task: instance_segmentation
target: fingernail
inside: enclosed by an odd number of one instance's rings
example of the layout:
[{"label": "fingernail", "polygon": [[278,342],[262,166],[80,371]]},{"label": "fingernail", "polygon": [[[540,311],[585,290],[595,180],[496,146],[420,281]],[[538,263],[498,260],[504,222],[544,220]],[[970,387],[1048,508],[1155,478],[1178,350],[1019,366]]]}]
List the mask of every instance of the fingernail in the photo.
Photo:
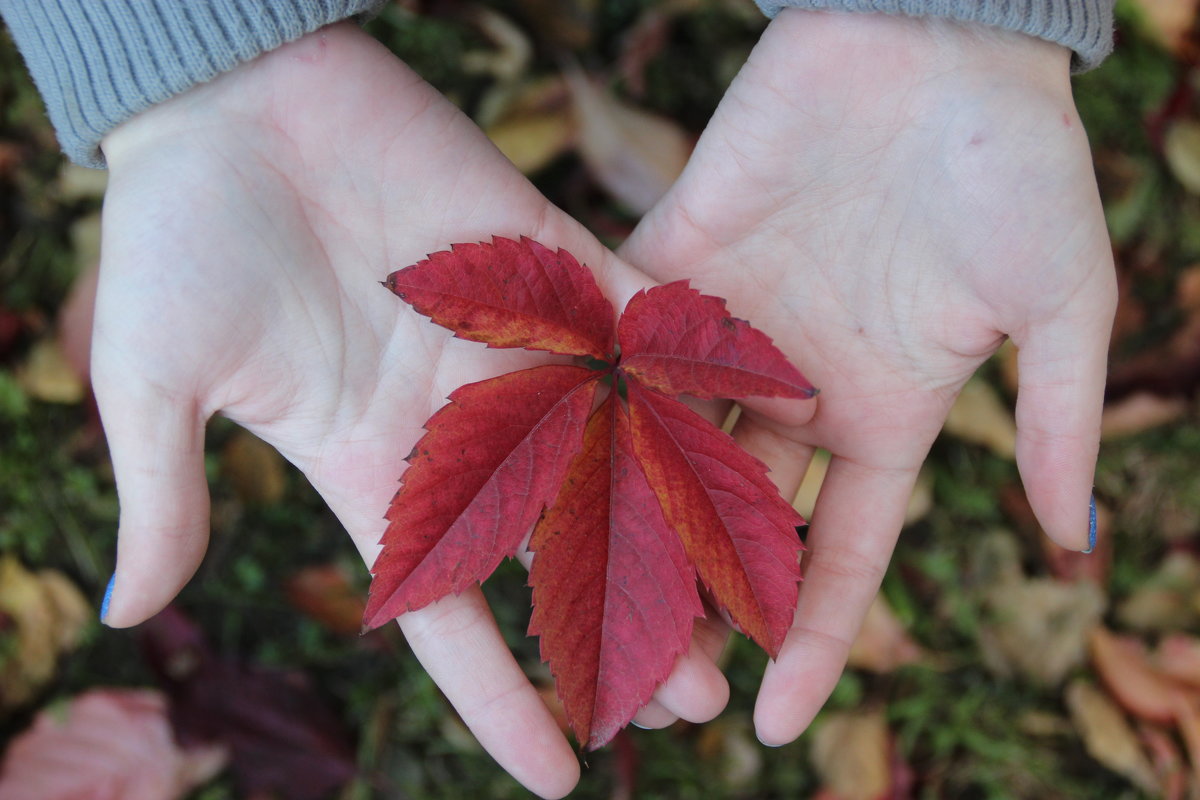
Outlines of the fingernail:
[{"label": "fingernail", "polygon": [[630,724],[637,728],[641,730],[652,730],[649,727],[642,725],[635,721],[631,719]]},{"label": "fingernail", "polygon": [[102,602],[99,617],[101,622],[104,623],[107,617],[111,598],[115,582],[115,573],[110,578]]},{"label": "fingernail", "polygon": [[1090,498],[1089,507],[1089,517],[1088,548],[1082,551],[1085,554],[1090,554],[1095,548],[1097,537],[1097,511],[1095,498],[1093,493]]}]

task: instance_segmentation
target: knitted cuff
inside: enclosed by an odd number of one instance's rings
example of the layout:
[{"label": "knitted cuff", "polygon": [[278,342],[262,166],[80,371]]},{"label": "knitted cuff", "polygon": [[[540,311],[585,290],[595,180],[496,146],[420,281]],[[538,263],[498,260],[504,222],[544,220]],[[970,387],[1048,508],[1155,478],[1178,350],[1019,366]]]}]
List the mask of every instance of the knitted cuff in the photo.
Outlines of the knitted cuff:
[{"label": "knitted cuff", "polygon": [[99,168],[106,166],[98,145],[104,135],[133,115],[275,48],[329,24],[378,8],[385,0],[0,0],[0,13],[6,21],[46,105],[64,152],[76,163]]},{"label": "knitted cuff", "polygon": [[792,7],[807,10],[886,13],[918,17],[923,16],[942,17],[959,21],[994,26],[1026,34],[1068,47],[1074,52],[1072,71],[1081,72],[1097,66],[1111,51],[1113,44],[1113,0],[978,0],[974,2],[959,0],[756,0],[761,10],[771,18],[785,7]]}]

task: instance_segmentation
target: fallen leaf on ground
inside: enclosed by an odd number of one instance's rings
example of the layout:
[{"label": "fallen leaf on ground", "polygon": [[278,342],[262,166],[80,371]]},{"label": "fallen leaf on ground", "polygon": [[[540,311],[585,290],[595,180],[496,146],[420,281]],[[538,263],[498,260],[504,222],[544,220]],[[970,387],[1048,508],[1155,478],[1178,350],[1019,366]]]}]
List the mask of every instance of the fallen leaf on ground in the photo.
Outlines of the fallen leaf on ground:
[{"label": "fallen leaf on ground", "polygon": [[1188,776],[1181,752],[1169,730],[1146,722],[1141,722],[1138,727],[1139,738],[1153,765],[1160,787],[1160,797],[1164,800],[1183,800]]},{"label": "fallen leaf on ground", "polygon": [[1185,633],[1172,633],[1162,638],[1153,652],[1152,661],[1159,671],[1172,678],[1200,689],[1200,638]]},{"label": "fallen leaf on ground", "polygon": [[1200,194],[1200,122],[1186,119],[1176,121],[1167,128],[1163,143],[1163,152],[1172,173],[1181,185],[1193,194]]},{"label": "fallen leaf on ground", "polygon": [[1089,641],[1093,665],[1110,693],[1126,710],[1148,721],[1168,724],[1175,721],[1178,708],[1187,702],[1191,693],[1185,690],[1183,685],[1155,670],[1150,661],[1143,643],[1135,637],[1116,635],[1098,625],[1090,632]]},{"label": "fallen leaf on ground", "polygon": [[754,788],[763,768],[763,749],[754,737],[752,721],[738,717],[723,717],[700,727],[697,740],[697,755],[702,762],[713,767],[722,788],[733,795],[743,795]]},{"label": "fallen leaf on ground", "polygon": [[1134,0],[1134,4],[1140,13],[1140,20],[1151,37],[1176,57],[1182,57],[1196,21],[1197,9],[1200,4],[1195,0]]},{"label": "fallen leaf on ground", "polygon": [[486,130],[487,135],[500,151],[524,174],[530,175],[542,169],[570,149],[574,142],[576,134],[574,119],[567,108],[515,116],[507,116]]},{"label": "fallen leaf on ground", "polygon": [[365,597],[352,586],[345,569],[335,564],[309,566],[296,572],[285,582],[285,591],[290,603],[303,613],[319,622],[334,633],[350,636],[361,633],[362,619],[365,609]]},{"label": "fallen leaf on ground", "polygon": [[169,699],[169,716],[179,742],[186,746],[217,745],[226,748],[241,796],[263,795],[287,800],[321,800],[350,780],[356,773],[355,754],[341,723],[302,674],[270,670],[218,657],[209,647],[201,630],[179,611],[171,606],[142,625],[141,640],[146,661],[158,676]]},{"label": "fallen leaf on ground", "polygon": [[493,50],[476,50],[464,54],[461,62],[462,70],[468,74],[489,75],[503,82],[513,81],[521,77],[528,70],[533,54],[532,44],[524,30],[498,11],[481,6],[475,6],[473,20],[479,31],[497,47]]},{"label": "fallen leaf on ground", "polygon": [[62,353],[82,383],[90,382],[90,361],[95,302],[99,276],[99,264],[96,260],[84,268],[74,282],[66,300],[59,310],[57,319],[58,339]]},{"label": "fallen leaf on ground", "polygon": [[260,506],[278,503],[282,498],[286,489],[285,461],[275,449],[244,429],[238,429],[224,446],[221,455],[221,471],[228,480],[238,498],[243,504]]},{"label": "fallen leaf on ground", "polygon": [[595,85],[592,80],[577,69],[570,69],[565,74],[572,93],[579,134],[579,153],[597,182],[617,200],[639,215],[648,212],[673,184],[685,166],[691,150],[691,140],[674,121],[634,107]]},{"label": "fallen leaf on ground", "polygon": [[77,404],[85,397],[85,385],[65,355],[58,341],[52,337],[45,337],[36,342],[31,348],[24,362],[16,368],[16,380],[29,397],[48,403]]},{"label": "fallen leaf on ground", "polygon": [[28,702],[53,678],[59,656],[77,645],[83,630],[94,618],[90,605],[70,580],[55,570],[29,571],[12,556],[0,558],[0,616],[8,620],[7,634],[12,637],[13,648],[0,663],[0,713]]},{"label": "fallen leaf on ground", "polygon": [[835,797],[839,800],[877,800],[888,795],[891,785],[891,736],[882,710],[861,712],[837,712],[828,714],[811,735],[811,757],[813,765],[830,797]]},{"label": "fallen leaf on ground", "polygon": [[999,457],[1011,460],[1015,457],[1016,425],[1012,413],[989,384],[981,378],[972,378],[964,386],[946,418],[943,430],[950,435],[970,443],[985,446]]},{"label": "fallen leaf on ground", "polygon": [[12,741],[0,766],[0,800],[172,800],[183,797],[221,772],[228,756],[220,747],[180,748],[174,740],[166,715],[166,701],[160,693],[151,690],[95,689],[39,713],[30,728]]},{"label": "fallen leaf on ground", "polygon": [[901,666],[918,663],[927,657],[925,651],[914,641],[893,611],[882,594],[878,594],[869,609],[861,629],[850,650],[848,658],[848,666],[886,675]]},{"label": "fallen leaf on ground", "polygon": [[1102,691],[1084,680],[1074,680],[1066,689],[1065,700],[1076,728],[1090,756],[1109,769],[1125,777],[1148,794],[1157,794],[1159,784],[1153,767],[1143,750],[1136,734],[1117,705]]},{"label": "fallen leaf on ground", "polygon": [[1189,406],[1187,400],[1181,397],[1164,397],[1148,392],[1137,392],[1105,406],[1101,421],[1101,440],[1109,441],[1122,437],[1136,434],[1177,421],[1187,413]]},{"label": "fallen leaf on ground", "polygon": [[1125,626],[1141,632],[1165,632],[1189,628],[1200,621],[1200,559],[1188,552],[1176,551],[1167,555],[1153,573],[1141,581],[1134,590],[1117,608],[1117,619]]}]

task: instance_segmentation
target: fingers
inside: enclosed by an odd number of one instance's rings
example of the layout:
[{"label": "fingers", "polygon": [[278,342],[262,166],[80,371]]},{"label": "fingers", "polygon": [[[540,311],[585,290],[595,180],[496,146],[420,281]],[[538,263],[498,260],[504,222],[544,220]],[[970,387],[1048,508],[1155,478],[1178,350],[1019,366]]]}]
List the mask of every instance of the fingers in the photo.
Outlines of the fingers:
[{"label": "fingers", "polygon": [[570,792],[579,779],[579,763],[553,717],[509,651],[480,591],[476,588],[399,617],[398,621],[416,656],[488,753],[512,776],[531,791],[545,798],[559,798]]},{"label": "fingers", "polygon": [[1016,410],[1017,429],[1016,459],[1030,504],[1047,535],[1063,547],[1080,552],[1089,548],[1089,508],[1100,436],[1100,423],[1112,315],[1101,307],[1083,319],[1065,314],[1031,329],[1018,343],[1019,386]]},{"label": "fingers", "polygon": [[121,506],[116,569],[104,623],[114,627],[134,626],[155,614],[174,598],[197,570],[207,547],[209,532],[209,500],[203,460],[204,422],[191,399],[166,396],[147,385],[128,378],[119,383],[107,379],[102,369],[96,380],[96,394],[111,453]]},{"label": "fingers", "polygon": [[634,718],[634,723],[644,728],[663,728],[681,718],[692,723],[706,722],[714,718],[724,709],[729,697],[729,686],[716,663],[728,639],[729,627],[715,612],[709,610],[709,616],[696,620],[689,652],[679,658],[670,676],[655,692],[654,697]]},{"label": "fingers", "polygon": [[852,643],[879,588],[903,521],[904,514],[917,474],[917,468],[880,470],[835,457],[831,463],[813,515],[804,562],[804,576],[794,623],[777,660],[767,665],[754,713],[757,735],[762,742],[775,747],[791,741],[804,731],[832,691],[843,670]]}]

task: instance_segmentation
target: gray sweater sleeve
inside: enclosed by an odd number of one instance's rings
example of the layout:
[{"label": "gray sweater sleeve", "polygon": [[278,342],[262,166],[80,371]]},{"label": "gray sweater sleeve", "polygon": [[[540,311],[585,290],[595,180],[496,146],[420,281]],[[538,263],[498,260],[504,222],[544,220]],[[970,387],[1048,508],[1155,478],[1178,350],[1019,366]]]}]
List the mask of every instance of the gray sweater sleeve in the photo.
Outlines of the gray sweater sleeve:
[{"label": "gray sweater sleeve", "polygon": [[1023,33],[1066,46],[1074,52],[1073,67],[1076,72],[1096,67],[1111,51],[1113,44],[1113,0],[756,0],[761,10],[770,17],[787,7],[814,10],[849,12],[870,12],[944,18],[993,26]]},{"label": "gray sweater sleeve", "polygon": [[65,153],[76,162],[93,168],[105,165],[98,145],[105,134],[140,111],[283,44],[332,23],[378,8],[386,0],[0,0],[0,11],[40,91]]}]

